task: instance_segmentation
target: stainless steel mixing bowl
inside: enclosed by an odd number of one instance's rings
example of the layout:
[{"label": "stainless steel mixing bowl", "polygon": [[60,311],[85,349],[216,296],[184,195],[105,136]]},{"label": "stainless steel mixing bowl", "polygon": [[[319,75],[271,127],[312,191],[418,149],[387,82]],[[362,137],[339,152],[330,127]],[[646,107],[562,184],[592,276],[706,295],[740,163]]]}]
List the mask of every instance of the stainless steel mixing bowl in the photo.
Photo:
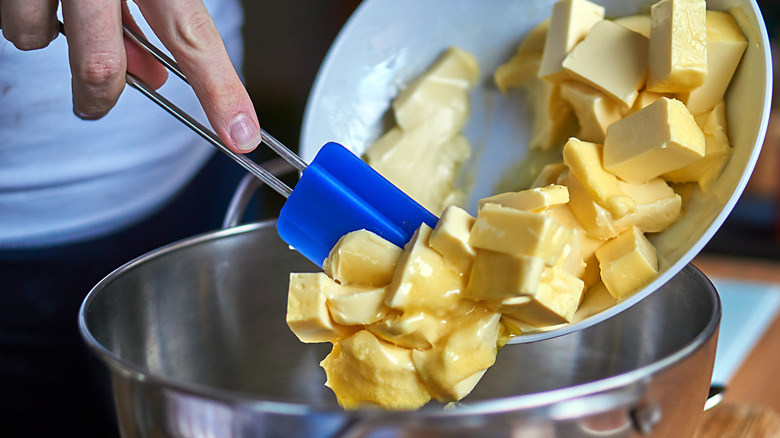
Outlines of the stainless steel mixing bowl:
[{"label": "stainless steel mixing bowl", "polygon": [[329,344],[301,344],[285,324],[288,273],[319,269],[279,240],[273,221],[236,227],[174,243],[126,264],[101,281],[89,294],[82,306],[78,320],[84,339],[99,357],[110,378],[123,437],[346,437],[425,436],[570,437],[691,436],[707,395],[712,371],[721,309],[717,292],[705,276],[690,264],[660,289],[626,311],[586,329],[557,338],[534,343],[508,345],[499,352],[498,359],[471,395],[449,410],[434,404],[415,412],[342,411],[324,382],[326,378],[318,363],[328,353]]}]

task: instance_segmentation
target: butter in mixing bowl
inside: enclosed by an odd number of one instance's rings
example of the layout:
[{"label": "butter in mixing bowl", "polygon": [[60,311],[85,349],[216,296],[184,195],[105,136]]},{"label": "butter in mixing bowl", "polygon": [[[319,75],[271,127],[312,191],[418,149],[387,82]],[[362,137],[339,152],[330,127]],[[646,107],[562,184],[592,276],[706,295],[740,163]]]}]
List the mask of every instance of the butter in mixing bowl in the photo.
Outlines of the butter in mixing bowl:
[{"label": "butter in mixing bowl", "polygon": [[[499,348],[523,326],[557,324],[571,321],[584,292],[584,283],[569,271],[579,271],[583,264],[577,234],[546,215],[546,210],[565,205],[566,187],[558,187],[551,196],[540,198],[549,200],[546,208],[530,202],[536,212],[507,207],[491,202],[483,205],[475,218],[454,205],[446,209],[434,230],[423,224],[403,250],[364,230],[350,232],[336,244],[325,263],[328,273],[293,273],[290,277],[287,323],[302,342],[332,342],[332,351],[321,363],[327,377],[326,385],[333,390],[340,405],[347,409],[377,406],[391,410],[416,409],[432,399],[452,403],[467,395],[494,361]],[[523,193],[508,194],[502,198],[534,199],[547,191],[534,189]],[[385,275],[391,265],[394,269],[391,278]],[[339,280],[331,277],[335,272],[341,273]],[[360,270],[382,274],[367,275]]]}]

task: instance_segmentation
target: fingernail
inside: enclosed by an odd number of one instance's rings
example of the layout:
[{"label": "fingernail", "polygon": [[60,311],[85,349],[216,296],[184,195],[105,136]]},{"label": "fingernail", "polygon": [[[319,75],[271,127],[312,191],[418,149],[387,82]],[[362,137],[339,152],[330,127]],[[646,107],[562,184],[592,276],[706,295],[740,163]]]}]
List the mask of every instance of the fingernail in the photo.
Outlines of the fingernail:
[{"label": "fingernail", "polygon": [[102,118],[102,114],[95,115],[97,114],[88,114],[81,111],[77,108],[74,105],[73,110],[74,115],[83,120],[90,121],[98,120],[98,119]]},{"label": "fingernail", "polygon": [[248,116],[244,114],[239,114],[233,121],[230,126],[230,133],[231,139],[237,148],[243,151],[249,151],[254,149],[261,141],[261,135],[259,130]]}]

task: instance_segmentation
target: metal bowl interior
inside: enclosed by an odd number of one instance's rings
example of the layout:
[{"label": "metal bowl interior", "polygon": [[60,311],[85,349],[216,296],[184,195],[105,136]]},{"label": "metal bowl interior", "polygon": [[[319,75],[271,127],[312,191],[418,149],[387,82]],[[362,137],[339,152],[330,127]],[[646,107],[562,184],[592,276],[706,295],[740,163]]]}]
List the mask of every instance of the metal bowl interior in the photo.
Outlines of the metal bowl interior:
[{"label": "metal bowl interior", "polygon": [[318,419],[332,426],[319,425],[323,436],[334,436],[337,430],[355,422],[464,426],[489,416],[513,422],[549,417],[567,421],[616,409],[629,409],[646,399],[665,406],[671,404],[663,421],[673,422],[675,417],[695,420],[704,403],[712,369],[720,314],[719,297],[710,282],[691,265],[673,278],[656,293],[620,315],[585,330],[541,342],[505,346],[499,353],[497,363],[489,370],[474,392],[460,403],[457,409],[445,409],[435,402],[416,412],[390,413],[364,410],[345,414],[337,405],[318,362],[329,352],[329,344],[301,344],[285,324],[287,280],[290,272],[317,271],[317,267],[281,242],[271,221],[198,236],[160,249],[124,265],[95,286],[82,305],[79,320],[82,335],[113,375],[114,398],[124,430],[145,430],[191,423],[200,406],[219,411],[226,422],[244,421],[257,428],[277,423],[293,427],[272,415],[308,424]]},{"label": "metal bowl interior", "polygon": [[[360,155],[388,126],[391,120],[389,104],[400,88],[425,70],[444,49],[454,44],[476,55],[481,71],[480,79],[471,96],[471,114],[464,133],[474,148],[473,159],[465,165],[464,173],[477,178],[467,210],[475,215],[477,200],[492,194],[497,182],[526,156],[531,124],[530,109],[526,105],[522,93],[501,94],[492,82],[493,71],[512,55],[524,35],[550,14],[554,0],[525,1],[499,0],[477,3],[470,0],[372,0],[363,3],[342,30],[321,67],[307,105],[301,137],[301,156],[309,161],[326,141],[338,141]],[[743,191],[760,152],[769,117],[772,82],[770,48],[763,20],[755,0],[707,0],[707,8],[717,10],[730,10],[738,17],[750,43],[726,95],[727,107],[739,109],[728,111],[729,133],[735,152],[711,192],[694,194],[683,219],[651,239],[658,250],[660,274],[656,280],[613,307],[572,324],[541,333],[531,334],[516,338],[517,342],[531,342],[579,330],[610,317],[632,306],[667,282],[699,253],[721,225]],[[607,17],[616,17],[648,11],[654,0],[595,0],[606,7]]]}]

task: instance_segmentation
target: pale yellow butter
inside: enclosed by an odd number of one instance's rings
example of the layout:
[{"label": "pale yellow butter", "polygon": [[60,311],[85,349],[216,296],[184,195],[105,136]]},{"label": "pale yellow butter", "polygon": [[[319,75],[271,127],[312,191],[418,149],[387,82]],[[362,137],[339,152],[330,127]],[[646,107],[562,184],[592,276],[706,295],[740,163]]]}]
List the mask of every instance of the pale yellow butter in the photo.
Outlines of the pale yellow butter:
[{"label": "pale yellow butter", "polygon": [[[398,127],[393,127],[368,148],[365,155],[366,160],[372,167],[434,214],[439,215],[449,205],[463,204],[464,193],[454,186],[454,181],[461,166],[471,154],[471,147],[467,139],[460,134],[442,135],[435,130],[421,129],[405,131]],[[405,166],[398,166],[397,162],[404,162]]]},{"label": "pale yellow butter", "polygon": [[534,294],[531,301],[512,312],[508,312],[506,316],[540,327],[555,325],[571,321],[581,300],[584,289],[584,282],[575,276],[557,267],[545,267],[538,289]]},{"label": "pale yellow butter", "polygon": [[557,183],[561,175],[569,169],[563,162],[558,162],[556,163],[550,163],[544,166],[537,176],[536,176],[531,185],[532,188],[546,187],[546,186]]},{"label": "pale yellow butter", "polygon": [[484,373],[495,361],[501,314],[491,311],[482,305],[475,305],[460,322],[459,326],[450,333],[432,348],[424,351],[416,350],[412,351],[412,360],[426,386],[437,400],[447,402],[459,400],[470,392]]},{"label": "pale yellow butter", "polygon": [[378,337],[401,347],[422,350],[429,349],[439,341],[449,330],[449,319],[453,317],[457,318],[458,314],[452,315],[456,310],[466,311],[470,308],[463,308],[459,302],[451,309],[443,309],[435,314],[424,310],[392,311],[381,320],[365,327]]},{"label": "pale yellow butter", "polygon": [[639,94],[631,109],[629,113],[635,112],[653,103],[664,96],[664,94],[651,92],[647,90],[642,90]]},{"label": "pale yellow butter", "polygon": [[[572,210],[572,204],[567,204],[549,210],[546,214],[557,222],[576,233],[578,237],[582,260],[586,260],[596,252],[594,251],[606,241],[599,238],[595,237],[588,233],[574,214]],[[569,271],[574,274],[577,271]],[[579,189],[584,190],[581,185]]]},{"label": "pale yellow butter", "polygon": [[505,207],[495,204],[486,204],[478,213],[477,218],[470,235],[469,244],[475,248],[484,249],[520,256],[521,255],[541,258],[549,265],[553,265],[559,258],[564,247],[571,238],[571,231],[544,215]]},{"label": "pale yellow butter", "polygon": [[522,87],[531,79],[537,77],[543,51],[550,23],[550,18],[544,20],[534,27],[525,37],[519,46],[515,55],[507,62],[499,66],[494,73],[494,81],[502,93],[507,93],[510,88]]},{"label": "pale yellow butter", "polygon": [[327,378],[326,385],[334,391],[340,405],[346,409],[354,409],[362,407],[380,406],[385,409],[394,410],[415,409],[431,400],[430,394],[419,377],[412,359],[412,351],[377,339],[373,334],[365,330],[361,330],[333,346],[332,352],[319,364],[324,368]]},{"label": "pale yellow butter", "polygon": [[478,249],[468,284],[463,294],[467,297],[476,300],[493,300],[535,294],[538,289],[542,273],[546,265],[545,260],[538,257],[523,255],[517,255],[494,251]]},{"label": "pale yellow butter", "polygon": [[707,49],[706,6],[705,0],[661,0],[651,6],[651,22],[649,52],[650,65],[647,83],[647,89],[654,92],[669,93],[687,92],[703,84],[708,74],[707,59]]},{"label": "pale yellow butter", "polygon": [[636,202],[621,190],[615,175],[605,170],[605,165],[602,161],[602,154],[606,160],[606,152],[602,150],[602,146],[594,143],[581,141],[572,137],[565,145],[563,149],[563,161],[584,186],[594,201],[606,209],[613,215],[619,218],[636,210]]},{"label": "pale yellow butter", "polygon": [[[569,243],[565,246],[561,256],[554,266],[578,278],[584,274],[586,266],[583,256],[583,245],[581,237],[580,226],[576,229],[572,229],[572,238]],[[589,241],[591,239],[586,237]]]},{"label": "pale yellow butter", "polygon": [[529,141],[529,149],[550,150],[558,146],[563,139],[575,130],[576,122],[569,103],[561,97],[560,86],[537,78],[526,88],[527,98],[531,103],[533,118],[531,137]]},{"label": "pale yellow butter", "polygon": [[650,15],[639,14],[635,15],[614,18],[614,22],[630,30],[638,33],[649,39],[650,37],[651,19]]},{"label": "pale yellow butter", "polygon": [[595,315],[615,305],[617,301],[609,292],[604,284],[600,280],[598,272],[598,266],[596,263],[596,273],[597,281],[588,287],[586,291],[583,295],[583,299],[576,313],[572,322],[578,322]]},{"label": "pale yellow butter", "polygon": [[357,230],[341,237],[323,263],[323,271],[331,278],[341,284],[352,285],[383,286],[389,284],[395,271],[396,263],[403,250],[395,245],[374,233],[364,230]]},{"label": "pale yellow butter", "polygon": [[340,286],[322,272],[317,273],[291,273],[288,294],[286,321],[292,332],[303,342],[310,343],[327,342],[336,340],[347,333],[347,329],[335,323],[331,318],[327,305],[327,295],[340,295]]},{"label": "pale yellow butter", "polygon": [[563,177],[561,182],[568,187],[570,195],[570,201],[568,205],[572,214],[583,228],[588,236],[598,239],[605,240],[616,236],[623,230],[618,229],[619,225],[612,214],[594,200],[582,182],[575,176],[569,172]]},{"label": "pale yellow butter", "polygon": [[389,310],[384,303],[385,292],[384,288],[361,289],[342,286],[341,290],[336,293],[331,294],[326,301],[329,312],[333,321],[339,324],[347,326],[356,325],[367,325],[378,321],[386,315]]},{"label": "pale yellow butter", "polygon": [[718,11],[706,11],[707,66],[707,76],[702,85],[687,93],[682,93],[676,97],[685,102],[691,113],[695,115],[709,111],[722,99],[736,69],[747,46],[747,41],[735,19],[730,13]]},{"label": "pale yellow butter", "polygon": [[400,310],[441,307],[445,308],[450,307],[461,297],[465,282],[463,276],[446,261],[441,254],[430,247],[428,243],[432,230],[427,224],[422,224],[407,245],[403,254],[398,262],[395,276],[387,288],[385,303],[392,308]]},{"label": "pale yellow butter", "polygon": [[596,88],[621,102],[625,108],[631,108],[645,81],[647,70],[648,39],[609,20],[602,20],[594,25],[585,39],[572,50],[563,62],[563,66],[570,77]]},{"label": "pale yellow butter", "polygon": [[561,0],[554,4],[549,28],[539,70],[539,76],[551,81],[557,81],[566,79],[566,74],[563,70],[562,62],[570,52],[588,33],[595,24],[604,18],[604,7],[586,0]]},{"label": "pale yellow butter", "polygon": [[570,191],[571,197],[569,205],[573,214],[589,236],[599,239],[607,239],[615,237],[632,226],[637,226],[645,232],[660,232],[676,221],[681,215],[682,198],[664,181],[658,178],[643,184],[633,184],[620,181],[619,188],[637,202],[637,207],[635,211],[620,218],[616,218],[608,211],[592,200],[583,184],[574,175],[569,175],[563,179]]},{"label": "pale yellow butter", "polygon": [[603,151],[603,163],[606,170],[628,182],[643,183],[670,171],[686,166],[702,158],[705,152],[704,135],[683,103],[678,100],[663,97],[644,108],[614,123],[608,128]]},{"label": "pale yellow butter", "polygon": [[701,188],[703,192],[707,192],[714,183],[730,158],[732,151],[726,129],[725,105],[722,101],[710,111],[695,116],[695,120],[701,128],[705,138],[705,157],[685,167],[665,173],[663,176],[666,180],[674,182],[697,182]]},{"label": "pale yellow butter", "polygon": [[637,202],[637,207],[636,211],[617,220],[619,228],[627,228],[631,226],[636,226],[646,233],[652,233],[661,232],[679,219],[682,214],[682,197],[661,178],[656,178],[642,184],[634,184],[620,181],[620,188]]},{"label": "pale yellow butter", "polygon": [[551,150],[563,139],[574,132],[575,123],[570,106],[560,95],[560,87],[556,84],[540,79],[537,74],[539,70],[543,51],[548,33],[550,20],[548,18],[536,26],[522,42],[515,56],[497,69],[494,75],[495,83],[504,94],[511,88],[521,88],[525,90],[527,101],[532,108],[532,126],[528,149],[537,150]]},{"label": "pale yellow butter", "polygon": [[596,252],[600,267],[602,280],[611,295],[619,300],[654,279],[658,273],[657,257],[655,248],[637,227],[632,227],[614,239],[601,246]]},{"label": "pale yellow butter", "polygon": [[476,219],[467,212],[456,206],[451,206],[446,208],[432,232],[429,239],[429,245],[438,252],[461,273],[468,275],[471,270],[475,255],[475,250],[468,243],[470,232]]},{"label": "pale yellow butter", "polygon": [[472,53],[453,47],[446,50],[431,68],[398,95],[393,101],[392,106],[398,126],[407,131],[414,129],[423,123],[426,129],[435,131],[442,135],[452,135],[460,131],[469,113],[469,104],[468,93],[479,76],[479,67]]},{"label": "pale yellow butter", "polygon": [[568,81],[561,84],[561,96],[571,104],[579,122],[580,129],[576,137],[581,140],[598,143],[603,143],[607,127],[622,117],[621,106],[618,101],[587,85],[574,81]]},{"label": "pale yellow butter", "polygon": [[497,204],[502,206],[536,213],[565,204],[569,201],[568,189],[565,186],[553,184],[543,187],[538,187],[516,192],[508,192],[480,199],[477,203],[480,209],[487,204]]}]

